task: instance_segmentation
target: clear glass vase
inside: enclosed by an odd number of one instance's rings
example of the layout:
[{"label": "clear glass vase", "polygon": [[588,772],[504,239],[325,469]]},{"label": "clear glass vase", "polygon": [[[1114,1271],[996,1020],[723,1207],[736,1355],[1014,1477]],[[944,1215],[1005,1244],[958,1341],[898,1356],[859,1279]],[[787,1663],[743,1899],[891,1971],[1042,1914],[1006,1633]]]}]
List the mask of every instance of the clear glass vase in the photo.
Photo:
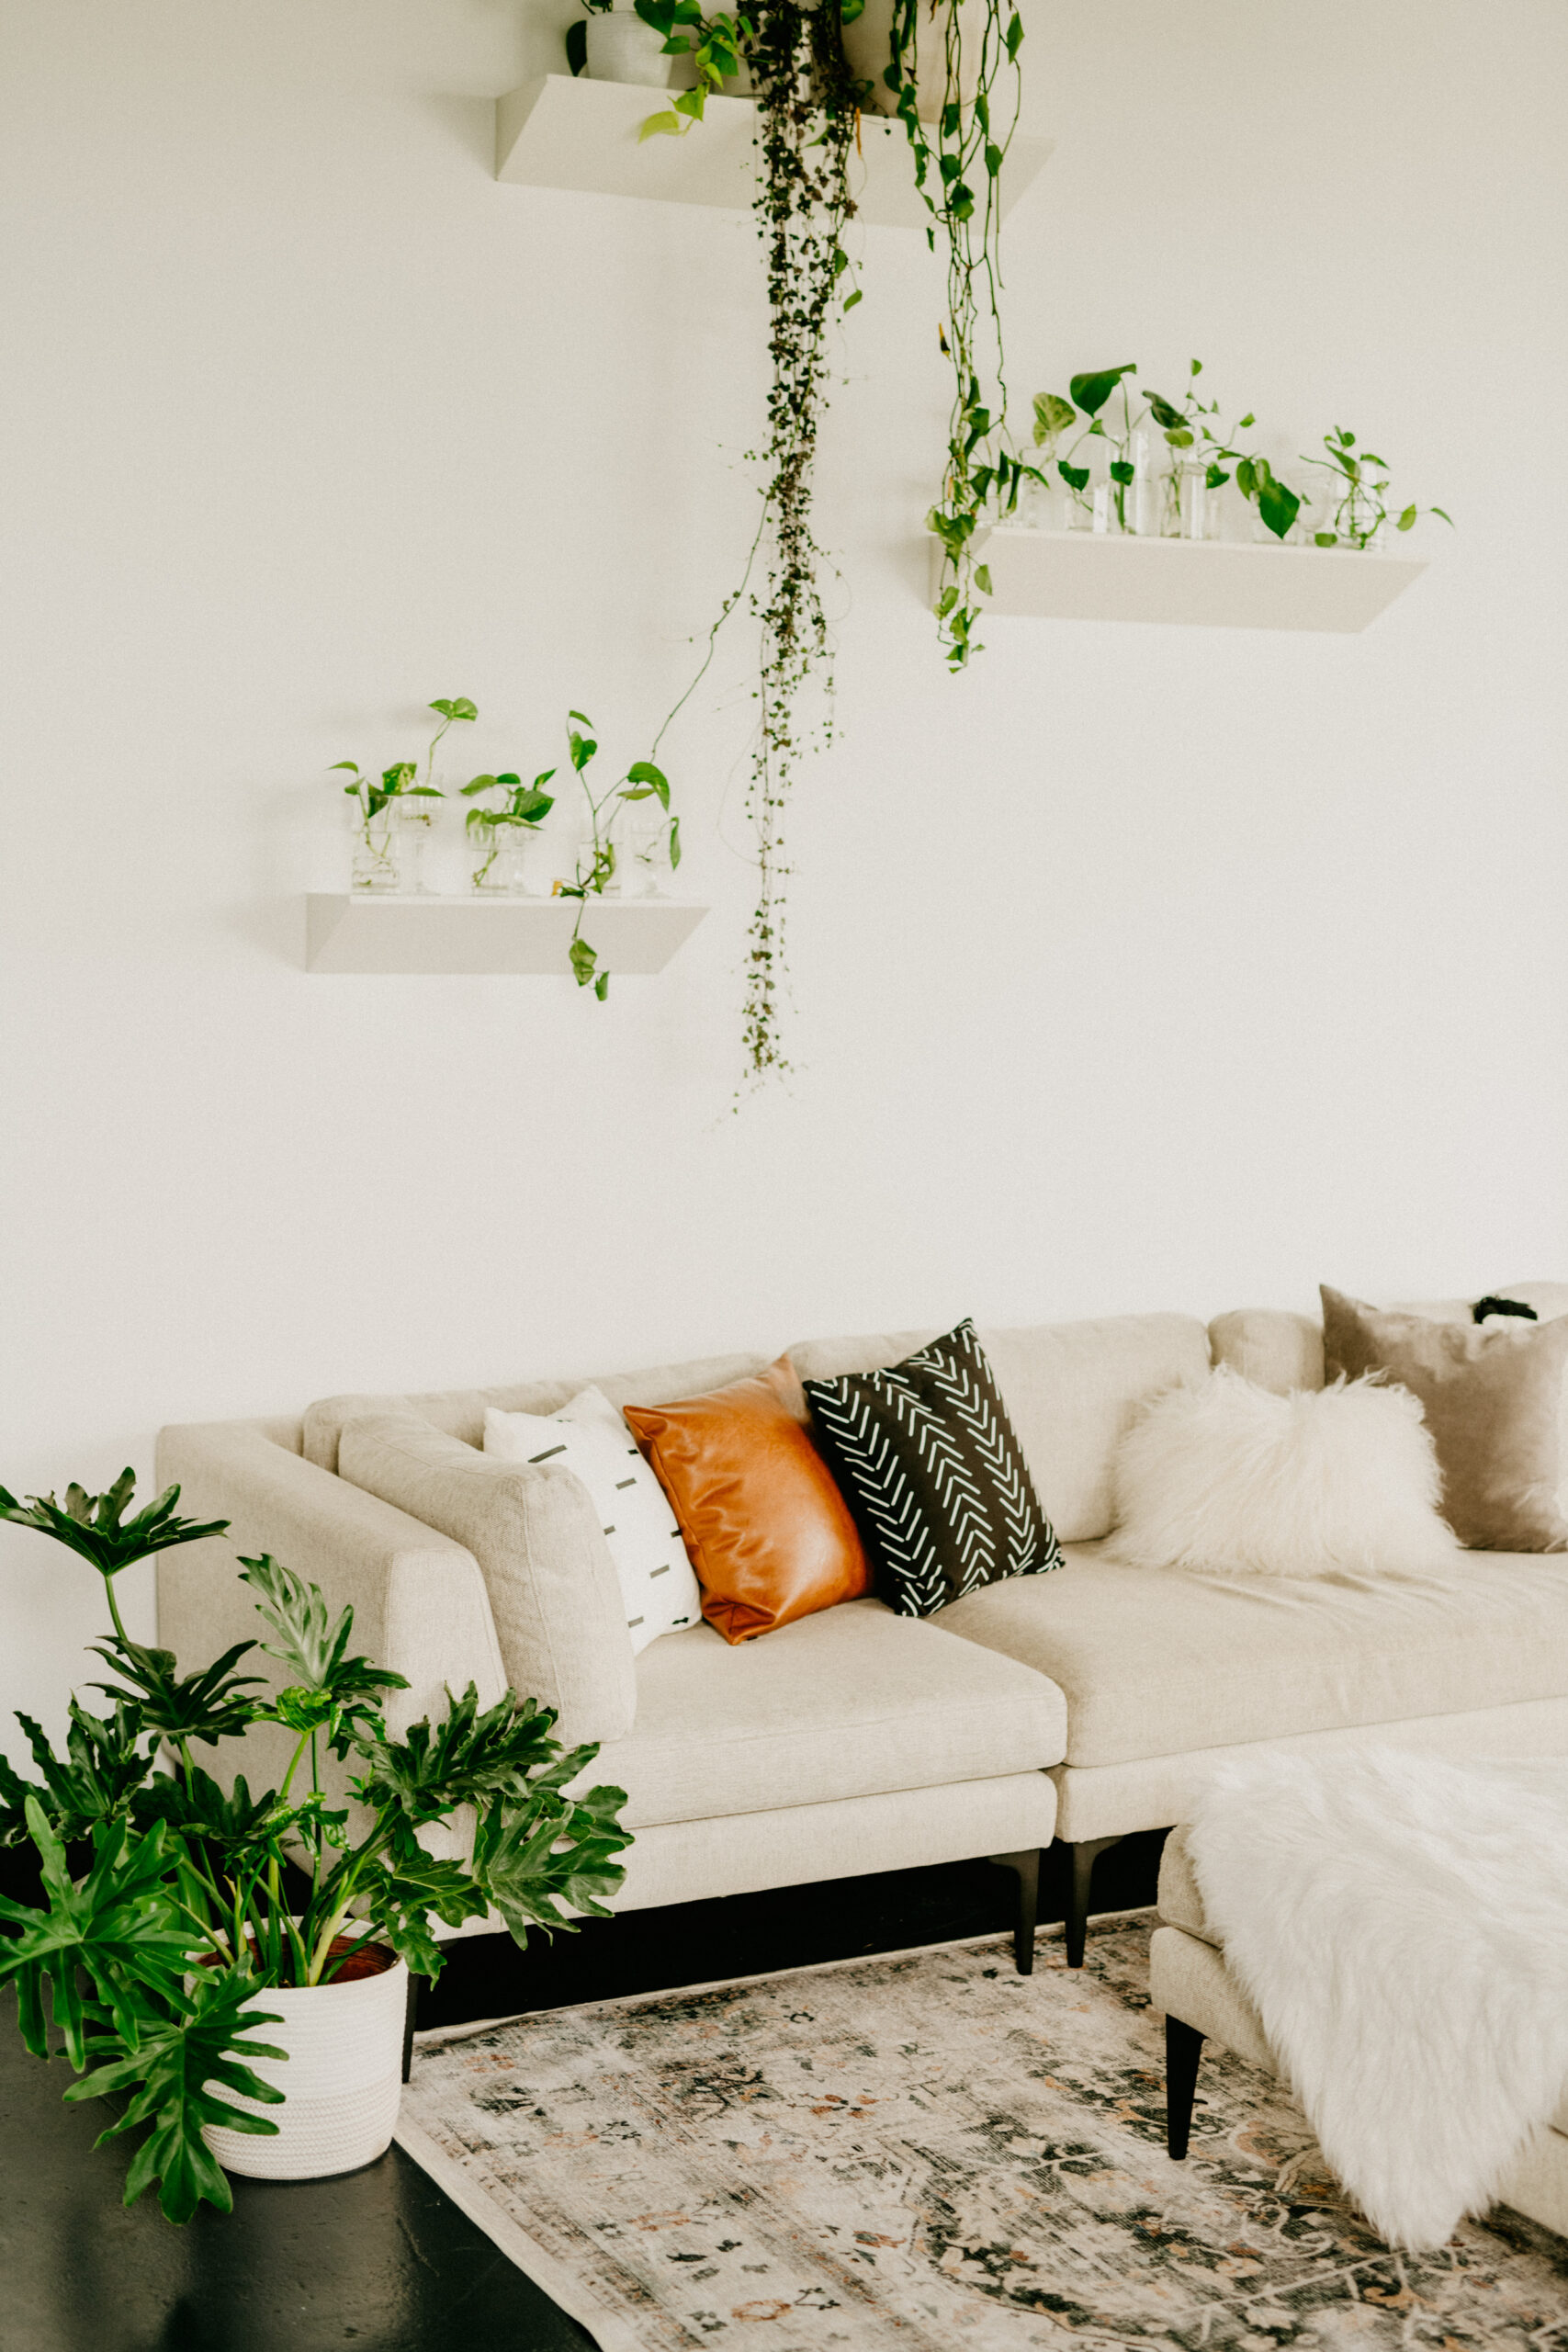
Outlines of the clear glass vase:
[{"label": "clear glass vase", "polygon": [[1142,429],[1129,435],[1122,463],[1132,467],[1133,480],[1115,483],[1115,526],[1129,536],[1159,536],[1161,518],[1161,487],[1155,472],[1155,437]]},{"label": "clear glass vase", "polygon": [[467,845],[470,862],[469,880],[472,889],[486,896],[506,895],[512,888],[512,860],[509,837],[516,829],[489,824],[471,828],[467,834]]},{"label": "clear glass vase", "polygon": [[358,801],[351,801],[351,890],[357,892],[395,892],[399,888],[400,859],[393,805],[389,802],[370,817]]},{"label": "clear glass vase", "polygon": [[1168,535],[1195,542],[1218,538],[1219,492],[1209,485],[1207,461],[1188,458],[1174,467],[1166,482],[1165,527]]},{"label": "clear glass vase", "polygon": [[422,894],[426,888],[423,873],[424,854],[435,826],[438,803],[423,797],[395,800],[392,837],[397,870],[396,889],[402,894]]},{"label": "clear glass vase", "polygon": [[610,893],[624,898],[660,896],[661,878],[669,876],[668,819],[642,815],[625,820],[615,835],[615,870],[608,888]]}]

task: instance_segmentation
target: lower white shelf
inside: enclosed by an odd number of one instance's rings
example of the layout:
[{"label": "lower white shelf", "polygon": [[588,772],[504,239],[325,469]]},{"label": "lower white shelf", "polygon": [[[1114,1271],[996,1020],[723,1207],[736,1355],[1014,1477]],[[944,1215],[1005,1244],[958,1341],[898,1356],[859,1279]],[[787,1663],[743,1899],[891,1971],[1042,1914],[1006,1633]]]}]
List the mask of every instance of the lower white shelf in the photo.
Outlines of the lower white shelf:
[{"label": "lower white shelf", "polygon": [[[570,976],[568,953],[581,902],[564,898],[486,899],[454,896],[355,893],[310,893],[307,899],[307,967],[315,972],[385,974],[502,974]],[[613,974],[651,974],[662,969],[709,910],[694,902],[651,899],[589,900],[581,933],[599,956],[601,967]]]},{"label": "lower white shelf", "polygon": [[[998,527],[975,541],[979,560],[988,567],[993,591],[985,610],[1000,615],[1342,633],[1359,633],[1427,569],[1425,560],[1349,550]],[[930,543],[933,599],[942,572],[942,548],[934,537]]]}]

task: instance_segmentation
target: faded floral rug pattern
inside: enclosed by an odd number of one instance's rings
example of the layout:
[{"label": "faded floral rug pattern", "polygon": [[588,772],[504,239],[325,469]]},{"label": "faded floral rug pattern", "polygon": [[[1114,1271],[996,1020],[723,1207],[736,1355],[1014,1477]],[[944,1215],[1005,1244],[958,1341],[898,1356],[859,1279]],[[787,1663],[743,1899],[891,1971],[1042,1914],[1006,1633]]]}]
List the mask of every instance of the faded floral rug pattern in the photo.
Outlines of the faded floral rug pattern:
[{"label": "faded floral rug pattern", "polygon": [[1034,1978],[1016,1977],[1005,1939],[884,1958],[720,1988],[543,2014],[423,2047],[404,2104],[407,2145],[454,2186],[460,2166],[469,2211],[499,2211],[545,2259],[518,2256],[553,2293],[567,2278],[581,2290],[571,2307],[606,2345],[664,2352],[728,2342],[767,2352],[1021,2352],[1033,2346],[1231,2352],[1430,2346],[1441,2352],[1568,2352],[1568,2246],[1522,2220],[1468,2226],[1437,2256],[1393,2256],[1345,2203],[1301,2115],[1272,2082],[1213,2045],[1206,2046],[1190,2161],[1178,2166],[1164,2154],[1163,2024],[1147,2007],[1147,1916],[1093,1934],[1085,1972],[1068,1973],[1059,1941],[1041,1939]]}]

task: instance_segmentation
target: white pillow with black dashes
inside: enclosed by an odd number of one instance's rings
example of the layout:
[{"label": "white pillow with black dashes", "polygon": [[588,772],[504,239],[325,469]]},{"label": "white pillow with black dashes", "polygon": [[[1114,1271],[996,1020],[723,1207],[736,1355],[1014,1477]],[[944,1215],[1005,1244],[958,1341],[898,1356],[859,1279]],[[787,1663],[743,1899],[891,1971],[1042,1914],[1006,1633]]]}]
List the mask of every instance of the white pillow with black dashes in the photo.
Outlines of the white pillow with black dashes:
[{"label": "white pillow with black dashes", "polygon": [[668,1498],[619,1410],[600,1391],[590,1386],[549,1417],[486,1408],[483,1451],[508,1461],[528,1464],[550,1462],[570,1470],[586,1487],[596,1507],[620,1583],[634,1656],[661,1634],[701,1623],[701,1593]]}]

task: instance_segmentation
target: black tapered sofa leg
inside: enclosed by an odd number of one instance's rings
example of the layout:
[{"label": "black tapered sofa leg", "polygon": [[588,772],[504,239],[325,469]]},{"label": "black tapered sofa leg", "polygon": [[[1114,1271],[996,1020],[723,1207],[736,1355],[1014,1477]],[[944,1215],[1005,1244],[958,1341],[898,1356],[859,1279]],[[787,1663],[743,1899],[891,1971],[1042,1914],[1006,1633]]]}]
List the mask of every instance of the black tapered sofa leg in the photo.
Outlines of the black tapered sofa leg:
[{"label": "black tapered sofa leg", "polygon": [[1166,2018],[1168,2150],[1171,2159],[1181,2160],[1187,2156],[1203,2034],[1168,2013]]},{"label": "black tapered sofa leg", "polygon": [[1070,1844],[1071,1875],[1066,1927],[1066,1964],[1073,1969],[1083,1965],[1094,1863],[1101,1852],[1122,1841],[1121,1834],[1092,1840],[1081,1840]]},{"label": "black tapered sofa leg", "polygon": [[1033,1973],[1041,1856],[1038,1848],[989,1857],[993,1862],[1014,1872],[1019,1882],[1014,1933],[1014,1955],[1017,1973],[1027,1976]]}]

